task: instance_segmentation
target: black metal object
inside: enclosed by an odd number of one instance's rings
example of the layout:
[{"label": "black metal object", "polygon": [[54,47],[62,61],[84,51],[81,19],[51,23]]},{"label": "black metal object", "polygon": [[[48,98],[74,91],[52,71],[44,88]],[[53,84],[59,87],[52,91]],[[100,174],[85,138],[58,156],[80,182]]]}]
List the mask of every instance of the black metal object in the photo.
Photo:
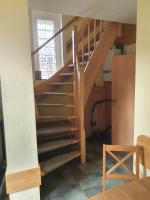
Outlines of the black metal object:
[{"label": "black metal object", "polygon": [[95,114],[95,110],[97,106],[97,105],[109,102],[112,102],[112,99],[104,99],[96,102],[95,103],[92,108],[92,119],[91,123],[92,129],[92,134],[95,130],[96,125]]}]

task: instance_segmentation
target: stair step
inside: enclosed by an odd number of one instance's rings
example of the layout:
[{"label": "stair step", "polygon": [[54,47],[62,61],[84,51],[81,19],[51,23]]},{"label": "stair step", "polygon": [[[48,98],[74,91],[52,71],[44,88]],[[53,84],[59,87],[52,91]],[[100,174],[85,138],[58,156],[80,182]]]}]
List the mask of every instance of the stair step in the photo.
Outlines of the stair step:
[{"label": "stair step", "polygon": [[60,140],[56,141],[48,142],[47,143],[38,145],[38,153],[40,154],[50,151],[54,150],[67,146],[75,144],[79,142],[78,140],[74,139],[66,139],[64,140]]},{"label": "stair step", "polygon": [[67,104],[55,104],[51,103],[53,104],[49,103],[39,103],[36,105],[41,107],[44,106],[60,107],[70,107],[68,108],[72,107],[75,107],[75,105]]},{"label": "stair step", "polygon": [[46,95],[58,95],[69,96],[73,96],[73,93],[69,93],[59,92],[44,92],[41,94]]},{"label": "stair step", "polygon": [[42,120],[48,119],[49,120],[55,120],[53,121],[58,120],[62,120],[60,121],[65,120],[71,120],[78,119],[78,117],[76,116],[72,116],[58,115],[42,115],[44,116],[39,116],[39,118],[37,119]]},{"label": "stair step", "polygon": [[59,76],[73,76],[74,74],[75,73],[71,73],[67,72],[69,73],[60,73]]},{"label": "stair step", "polygon": [[67,132],[71,132],[76,131],[79,129],[75,127],[59,126],[61,127],[54,127],[42,129],[37,130],[37,134],[38,136],[42,136],[52,134],[62,133]]},{"label": "stair step", "polygon": [[57,82],[49,84],[50,85],[73,85],[73,82]]},{"label": "stair step", "polygon": [[43,176],[44,176],[49,173],[61,166],[76,158],[80,156],[80,152],[78,151],[75,151],[65,154],[57,156],[47,161],[42,162],[40,165],[41,165],[42,175]]}]

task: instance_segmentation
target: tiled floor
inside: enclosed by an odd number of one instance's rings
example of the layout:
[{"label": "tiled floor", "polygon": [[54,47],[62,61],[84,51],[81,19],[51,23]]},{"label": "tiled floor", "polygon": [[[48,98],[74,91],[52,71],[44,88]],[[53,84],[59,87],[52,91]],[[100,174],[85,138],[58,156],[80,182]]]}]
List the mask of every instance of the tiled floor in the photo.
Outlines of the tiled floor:
[{"label": "tiled floor", "polygon": [[[85,164],[80,164],[79,161],[75,160],[68,164],[58,169],[46,176],[43,180],[43,185],[41,188],[41,199],[44,200],[87,200],[89,196],[90,197],[102,191],[102,185],[101,187],[102,179],[102,149],[101,147],[97,148],[95,143],[88,145],[88,156],[87,163]],[[122,182],[124,181],[108,181],[107,184],[107,188],[110,188],[115,185],[124,183]],[[112,160],[108,160],[107,165],[110,168],[113,164]],[[99,153],[95,150],[99,148]]]}]

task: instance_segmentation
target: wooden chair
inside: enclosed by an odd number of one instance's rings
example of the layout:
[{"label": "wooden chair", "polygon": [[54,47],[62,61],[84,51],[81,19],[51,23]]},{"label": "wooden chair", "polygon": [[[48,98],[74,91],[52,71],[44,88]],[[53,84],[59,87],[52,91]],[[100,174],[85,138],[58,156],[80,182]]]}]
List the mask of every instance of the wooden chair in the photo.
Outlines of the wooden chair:
[{"label": "wooden chair", "polygon": [[141,171],[142,177],[143,175],[147,176],[146,169],[150,169],[150,137],[149,137],[145,135],[140,135],[137,140],[137,144],[139,147],[141,152],[140,157],[140,163],[143,167],[143,170],[145,171]]},{"label": "wooden chair", "polygon": [[[140,153],[139,148],[138,146],[132,146],[114,145],[105,145],[104,143],[103,148],[103,193],[106,189],[106,179],[125,180],[134,180],[139,178],[139,157]],[[134,155],[135,155],[135,160],[136,164],[135,175],[133,172],[133,168],[131,171],[125,162]],[[106,162],[107,154],[113,158],[117,163],[113,165],[113,167],[107,171],[106,170]],[[114,171],[120,167],[120,166],[125,169],[128,173],[128,174],[113,173]],[[120,156],[115,155],[114,152],[124,152],[127,154],[122,158],[120,160]]]}]

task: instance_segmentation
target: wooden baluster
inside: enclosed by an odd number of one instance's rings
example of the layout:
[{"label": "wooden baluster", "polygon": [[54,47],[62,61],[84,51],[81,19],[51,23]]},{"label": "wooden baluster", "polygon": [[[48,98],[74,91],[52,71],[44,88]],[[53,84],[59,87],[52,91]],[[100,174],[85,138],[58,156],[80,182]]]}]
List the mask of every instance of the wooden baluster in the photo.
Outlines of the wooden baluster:
[{"label": "wooden baluster", "polygon": [[96,46],[96,20],[94,18],[94,50]]},{"label": "wooden baluster", "polygon": [[88,61],[90,58],[90,22],[88,22]]},{"label": "wooden baluster", "polygon": [[103,21],[99,20],[100,29],[99,32],[100,30],[99,35],[99,39],[100,41],[102,34],[101,36],[102,32],[102,22]]},{"label": "wooden baluster", "polygon": [[82,67],[84,67],[84,32],[82,35]]},{"label": "wooden baluster", "polygon": [[72,32],[72,36],[73,52],[73,56],[74,72],[74,101],[76,109],[76,111],[75,111],[78,116],[78,76],[77,78],[78,74],[78,64],[77,60],[78,48],[78,39],[77,26],[74,26],[74,30]]},{"label": "wooden baluster", "polygon": [[[76,66],[76,59],[78,46],[77,39],[77,26],[74,26],[74,30],[72,32],[72,54],[73,62],[74,66]],[[74,69],[75,72],[75,67]]]}]

